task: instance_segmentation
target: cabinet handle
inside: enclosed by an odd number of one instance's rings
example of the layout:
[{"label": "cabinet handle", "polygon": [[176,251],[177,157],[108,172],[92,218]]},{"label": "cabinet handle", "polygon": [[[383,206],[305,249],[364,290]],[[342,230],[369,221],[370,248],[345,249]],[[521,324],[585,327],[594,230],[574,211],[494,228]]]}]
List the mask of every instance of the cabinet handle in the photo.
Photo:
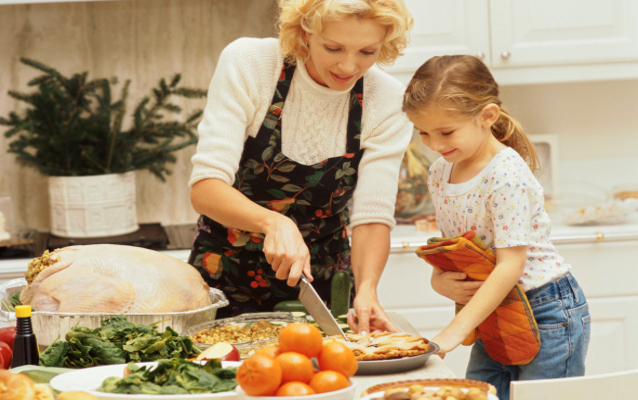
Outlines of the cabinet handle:
[{"label": "cabinet handle", "polygon": [[481,60],[484,60],[485,58],[485,53],[481,52],[478,52],[476,55],[477,58]]},{"label": "cabinet handle", "polygon": [[507,60],[511,57],[511,53],[508,51],[503,51],[501,54],[501,57],[503,60]]}]

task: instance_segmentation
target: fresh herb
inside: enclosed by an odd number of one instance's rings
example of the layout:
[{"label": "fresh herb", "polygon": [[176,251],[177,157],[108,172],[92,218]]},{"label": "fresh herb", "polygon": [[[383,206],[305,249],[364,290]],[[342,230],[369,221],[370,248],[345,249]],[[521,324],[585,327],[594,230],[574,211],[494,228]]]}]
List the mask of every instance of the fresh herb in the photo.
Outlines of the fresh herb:
[{"label": "fresh herb", "polygon": [[9,300],[14,307],[19,305],[23,305],[20,300],[20,296],[21,292],[20,291],[12,293],[9,297]]},{"label": "fresh herb", "polygon": [[111,377],[104,380],[98,391],[110,393],[158,395],[167,394],[191,394],[223,392],[233,390],[237,385],[235,377],[237,368],[233,367],[222,368],[220,359],[214,359],[202,364],[181,359],[161,360],[154,369],[146,366],[140,366],[130,362],[127,367],[130,372],[125,378]]},{"label": "fresh herb", "polygon": [[55,340],[40,356],[40,365],[50,367],[82,368],[101,365],[118,364],[131,362],[156,361],[161,359],[180,358],[186,358],[192,355],[201,353],[200,349],[195,346],[188,336],[181,336],[168,326],[163,333],[158,333],[156,325],[135,324],[128,321],[123,314],[103,321],[101,327],[93,329],[77,326],[67,333],[64,341]]}]

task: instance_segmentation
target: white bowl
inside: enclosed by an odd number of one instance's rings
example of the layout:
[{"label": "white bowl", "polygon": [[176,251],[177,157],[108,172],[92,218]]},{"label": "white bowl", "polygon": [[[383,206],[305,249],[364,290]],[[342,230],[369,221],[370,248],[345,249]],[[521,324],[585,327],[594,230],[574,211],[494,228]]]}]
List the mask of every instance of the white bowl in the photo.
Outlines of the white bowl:
[{"label": "white bowl", "polygon": [[330,392],[316,394],[312,395],[296,396],[287,396],[283,397],[279,396],[252,396],[245,393],[240,386],[237,386],[236,390],[239,396],[239,400],[316,400],[353,400],[355,392],[355,385],[350,379],[350,386],[346,388]]}]

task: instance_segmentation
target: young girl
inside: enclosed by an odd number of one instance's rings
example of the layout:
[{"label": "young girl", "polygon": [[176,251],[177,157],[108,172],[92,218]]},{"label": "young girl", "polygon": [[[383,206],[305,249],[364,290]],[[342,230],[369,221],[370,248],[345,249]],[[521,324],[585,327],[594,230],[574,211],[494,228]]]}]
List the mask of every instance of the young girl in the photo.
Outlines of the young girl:
[{"label": "young girl", "polygon": [[559,254],[549,239],[551,224],[544,207],[544,191],[532,172],[540,167],[535,151],[520,125],[501,107],[498,86],[487,67],[477,58],[470,56],[433,57],[418,69],[408,86],[404,96],[403,109],[420,133],[423,143],[443,156],[429,168],[428,186],[435,206],[437,225],[445,238],[472,231],[497,255],[494,270],[484,282],[464,281],[465,273],[433,271],[431,282],[435,291],[465,306],[455,317],[432,341],[439,345],[441,356],[457,347],[484,320],[492,313],[517,283],[525,291],[540,332],[541,348],[532,361],[525,365],[504,365],[489,358],[482,340],[477,340],[472,349],[466,378],[490,382],[496,387],[500,399],[509,399],[509,383],[513,380],[540,379],[584,375],[584,363],[590,332],[588,306],[582,290],[570,272],[570,267]]}]

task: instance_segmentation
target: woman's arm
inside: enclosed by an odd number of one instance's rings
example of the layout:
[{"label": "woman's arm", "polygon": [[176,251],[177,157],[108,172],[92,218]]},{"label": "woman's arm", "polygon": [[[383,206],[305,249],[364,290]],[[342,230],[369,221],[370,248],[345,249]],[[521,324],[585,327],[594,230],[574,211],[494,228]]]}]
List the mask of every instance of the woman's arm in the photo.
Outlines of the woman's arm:
[{"label": "woman's arm", "polygon": [[379,303],[377,295],[377,287],[387,261],[390,249],[390,229],[388,225],[379,223],[357,225],[353,228],[352,237],[351,261],[355,282],[356,296],[354,300],[354,307],[358,320],[358,324],[355,320],[353,315],[349,313],[348,322],[352,329],[357,332],[384,331],[399,331],[389,318]]},{"label": "woman's arm", "polygon": [[522,275],[526,260],[527,246],[496,248],[496,257],[497,261],[494,269],[487,279],[473,297],[445,328],[431,340],[440,346],[439,355],[443,356],[448,352],[459,346],[467,336],[494,311],[516,284]]},{"label": "woman's arm", "polygon": [[297,226],[290,218],[256,204],[231,186],[219,179],[205,179],[195,183],[191,189],[191,202],[196,212],[206,216],[224,225],[247,231],[265,234],[264,245],[264,252],[267,260],[271,265],[278,279],[287,279],[288,285],[292,286],[296,285],[303,271],[310,280],[312,280],[309,251]]}]

